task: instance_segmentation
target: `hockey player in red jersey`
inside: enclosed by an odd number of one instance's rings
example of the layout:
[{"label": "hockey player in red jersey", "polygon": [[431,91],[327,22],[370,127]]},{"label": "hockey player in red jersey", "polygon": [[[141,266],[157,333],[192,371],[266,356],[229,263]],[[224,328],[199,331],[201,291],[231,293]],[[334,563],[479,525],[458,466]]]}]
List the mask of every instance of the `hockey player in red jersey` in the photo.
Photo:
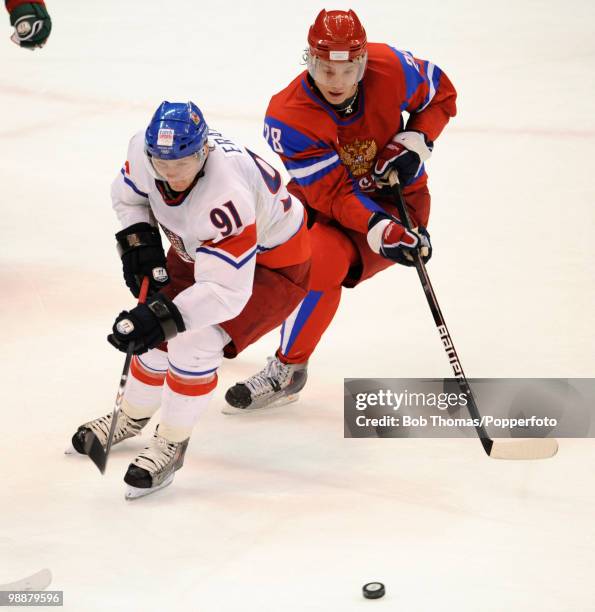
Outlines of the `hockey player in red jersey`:
[{"label": "hockey player in red jersey", "polygon": [[44,4],[43,0],[5,0],[5,4],[10,16],[10,23],[14,28],[14,32],[11,38],[19,46],[33,50],[44,46],[51,32],[51,19]]},{"label": "hockey player in red jersey", "polygon": [[[265,116],[264,136],[271,147],[281,158],[291,177],[288,189],[307,204],[312,248],[312,271],[308,294],[282,326],[280,347],[263,370],[227,390],[225,413],[237,412],[294,401],[306,381],[308,359],[337,311],[343,287],[353,287],[395,263],[412,266],[411,250],[419,248],[426,262],[433,252],[427,227],[430,211],[430,197],[424,163],[430,157],[434,142],[456,110],[456,91],[447,76],[438,66],[387,44],[368,43],[365,31],[354,11],[328,11],[322,10],[309,31],[306,55],[307,69],[271,99]],[[388,176],[393,171],[397,172],[415,231],[408,231],[400,222],[388,188]]]}]

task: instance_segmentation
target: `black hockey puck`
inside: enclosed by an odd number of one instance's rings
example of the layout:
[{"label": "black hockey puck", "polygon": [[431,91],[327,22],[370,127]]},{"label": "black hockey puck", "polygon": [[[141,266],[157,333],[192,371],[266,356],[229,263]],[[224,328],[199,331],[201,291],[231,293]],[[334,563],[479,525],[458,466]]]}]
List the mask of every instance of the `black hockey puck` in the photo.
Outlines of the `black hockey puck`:
[{"label": "black hockey puck", "polygon": [[383,584],[379,582],[371,582],[364,585],[362,589],[364,597],[368,599],[377,599],[383,597],[385,594],[385,588]]}]

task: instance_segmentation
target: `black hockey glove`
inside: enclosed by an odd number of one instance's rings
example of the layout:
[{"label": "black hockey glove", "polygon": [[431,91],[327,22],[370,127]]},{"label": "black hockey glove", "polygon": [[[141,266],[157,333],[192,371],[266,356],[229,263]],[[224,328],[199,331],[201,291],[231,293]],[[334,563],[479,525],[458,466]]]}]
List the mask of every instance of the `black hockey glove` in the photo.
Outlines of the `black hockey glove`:
[{"label": "black hockey glove", "polygon": [[423,163],[430,157],[434,144],[426,141],[424,135],[418,132],[407,131],[396,134],[393,138],[378,155],[373,171],[373,178],[379,188],[390,186],[389,176],[392,171],[396,171],[401,185],[406,185],[412,181],[420,170]]},{"label": "black hockey glove", "polygon": [[141,222],[119,231],[116,235],[117,247],[122,260],[124,280],[135,298],[139,296],[141,282],[144,276],[149,277],[149,286],[148,295],[152,295],[169,283],[169,277],[166,267],[166,258],[162,244],[160,234],[157,228],[146,222]]},{"label": "black hockey glove", "polygon": [[409,230],[397,219],[385,213],[377,212],[370,217],[368,224],[369,229],[367,239],[370,248],[375,252],[402,265],[409,266],[414,266],[413,251],[420,249],[421,255],[424,262],[428,262],[432,255],[432,247],[429,234],[425,227],[420,225],[419,227]]},{"label": "black hockey glove", "polygon": [[10,1],[8,5],[10,13],[10,23],[15,29],[11,38],[17,45],[32,50],[43,47],[47,40],[50,34],[52,25],[50,17],[43,3],[30,3],[22,4],[10,10]]},{"label": "black hockey glove", "polygon": [[179,333],[185,331],[185,326],[180,312],[170,299],[162,294],[158,293],[128,311],[121,312],[116,319],[112,329],[112,334],[108,335],[107,340],[116,348],[122,352],[126,352],[130,343],[134,343],[133,354],[137,355],[143,353],[165,341],[174,337]]}]

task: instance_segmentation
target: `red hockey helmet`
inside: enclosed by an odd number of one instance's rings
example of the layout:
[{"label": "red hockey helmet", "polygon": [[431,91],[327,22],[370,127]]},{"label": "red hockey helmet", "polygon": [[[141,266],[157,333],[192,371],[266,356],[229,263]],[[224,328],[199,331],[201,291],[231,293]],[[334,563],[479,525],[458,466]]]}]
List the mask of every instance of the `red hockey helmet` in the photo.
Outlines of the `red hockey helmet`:
[{"label": "red hockey helmet", "polygon": [[353,10],[345,11],[327,11],[323,9],[318,15],[314,23],[310,28],[308,36],[309,49],[306,55],[308,71],[312,78],[320,84],[333,69],[329,67],[331,62],[341,62],[343,67],[341,71],[345,72],[345,77],[354,84],[358,83],[363,77],[367,61],[367,40],[366,33],[359,19]]},{"label": "red hockey helmet", "polygon": [[308,34],[309,54],[326,60],[337,61],[344,61],[353,60],[365,54],[367,47],[367,40],[366,33],[359,19],[353,10],[345,11],[338,10],[328,11],[323,9],[318,15]]}]

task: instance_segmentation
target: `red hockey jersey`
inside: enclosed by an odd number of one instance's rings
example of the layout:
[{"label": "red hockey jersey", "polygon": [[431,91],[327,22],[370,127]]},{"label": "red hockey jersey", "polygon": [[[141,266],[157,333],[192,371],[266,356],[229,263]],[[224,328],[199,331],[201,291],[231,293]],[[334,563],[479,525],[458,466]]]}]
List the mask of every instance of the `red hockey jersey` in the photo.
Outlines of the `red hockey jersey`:
[{"label": "red hockey jersey", "polygon": [[[271,148],[279,155],[308,205],[344,226],[365,233],[371,212],[381,209],[373,199],[376,190],[371,174],[377,155],[396,133],[404,129],[422,132],[430,142],[437,138],[450,118],[456,114],[456,91],[445,73],[431,62],[415,58],[408,52],[381,43],[369,43],[368,48],[368,62],[365,74],[359,86],[357,111],[351,115],[341,116],[312,90],[305,71],[280,92],[272,97],[265,118],[264,135]],[[423,165],[417,176],[405,187],[408,191],[425,184],[427,177]],[[410,113],[406,125],[402,112]]]}]

